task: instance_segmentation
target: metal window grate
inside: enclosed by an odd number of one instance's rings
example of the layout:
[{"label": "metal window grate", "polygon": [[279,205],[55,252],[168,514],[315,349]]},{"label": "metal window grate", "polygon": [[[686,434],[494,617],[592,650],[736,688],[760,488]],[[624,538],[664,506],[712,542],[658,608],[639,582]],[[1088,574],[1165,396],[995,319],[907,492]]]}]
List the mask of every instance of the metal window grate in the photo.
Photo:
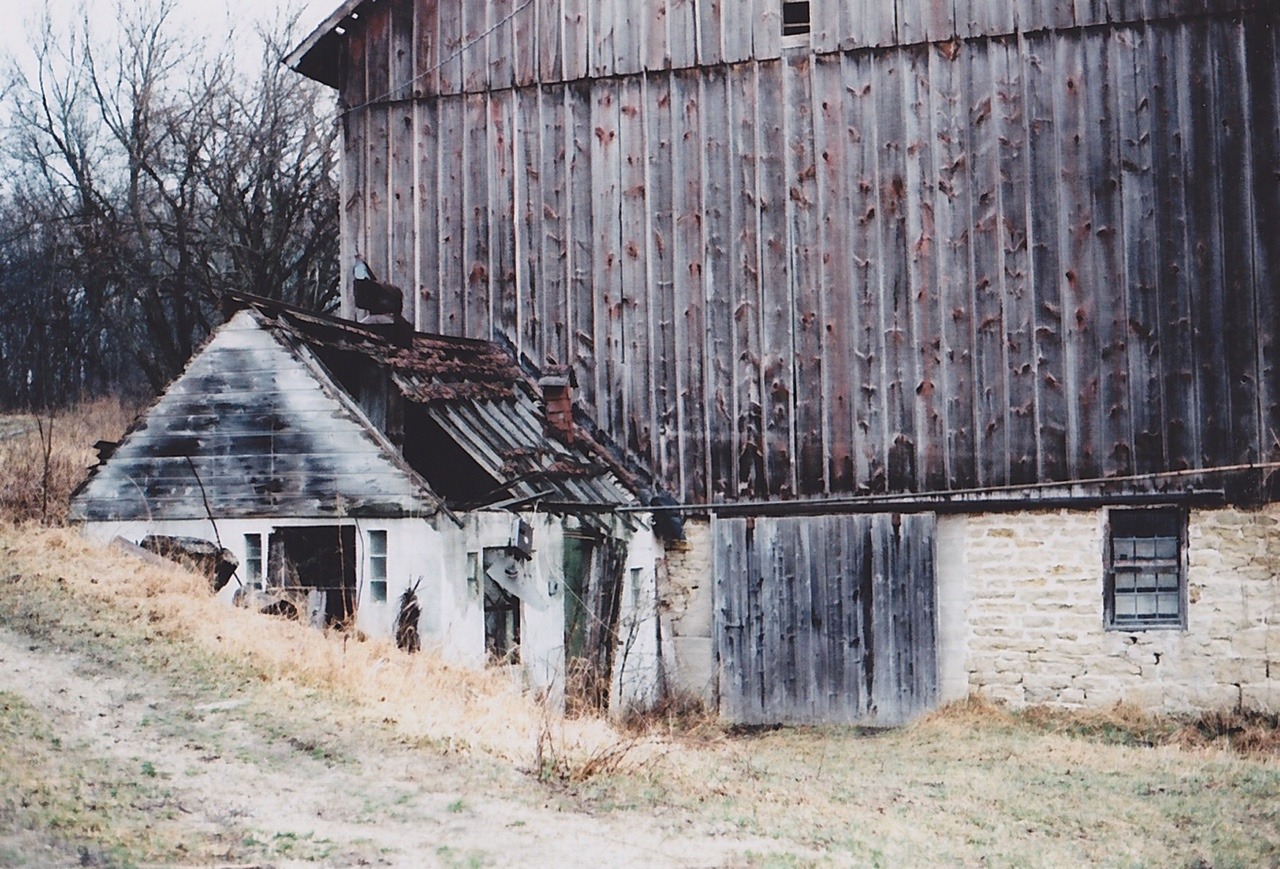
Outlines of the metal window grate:
[{"label": "metal window grate", "polygon": [[810,0],[782,0],[782,36],[789,36],[808,34],[811,30],[810,7]]},{"label": "metal window grate", "polygon": [[1183,622],[1183,579],[1181,541],[1181,513],[1176,510],[1148,510],[1144,511],[1116,511],[1111,514],[1109,581],[1109,622],[1113,628],[1179,627]]}]

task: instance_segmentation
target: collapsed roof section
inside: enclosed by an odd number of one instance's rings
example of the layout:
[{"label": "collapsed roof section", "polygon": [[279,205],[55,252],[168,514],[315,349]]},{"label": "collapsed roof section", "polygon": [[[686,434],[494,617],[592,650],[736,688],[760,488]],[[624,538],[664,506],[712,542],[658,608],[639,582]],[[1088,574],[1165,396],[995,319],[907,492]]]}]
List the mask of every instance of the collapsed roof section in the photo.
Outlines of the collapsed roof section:
[{"label": "collapsed roof section", "polygon": [[[393,441],[401,445],[406,460],[456,509],[517,505],[537,501],[562,512],[601,510],[638,505],[646,487],[644,479],[584,419],[569,433],[548,431],[539,385],[504,346],[489,341],[410,332],[405,324],[360,324],[242,295],[230,301],[250,307],[282,338],[312,351]],[[395,394],[383,395],[362,385],[389,382]]]},{"label": "collapsed roof section", "polygon": [[404,324],[359,324],[248,296],[228,297],[228,320],[152,407],[92,473],[73,499],[73,514],[81,520],[192,519],[277,515],[307,517],[435,515],[446,503],[458,509],[503,508],[538,502],[557,512],[593,512],[638,505],[645,483],[586,423],[558,432],[548,430],[538,385],[507,350],[497,343],[413,332]]}]

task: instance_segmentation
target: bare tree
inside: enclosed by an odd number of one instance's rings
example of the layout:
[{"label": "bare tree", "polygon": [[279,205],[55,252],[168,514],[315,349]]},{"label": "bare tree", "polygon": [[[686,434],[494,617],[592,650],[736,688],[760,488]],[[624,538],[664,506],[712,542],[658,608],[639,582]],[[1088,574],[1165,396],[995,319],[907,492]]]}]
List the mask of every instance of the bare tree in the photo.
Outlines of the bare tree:
[{"label": "bare tree", "polygon": [[[51,26],[36,51],[35,73],[24,77],[14,65],[6,100],[10,122],[2,143],[12,185],[0,215],[14,230],[0,239],[0,285],[5,315],[44,325],[35,347],[0,328],[8,402],[18,400],[22,387],[64,400],[78,391],[119,387],[140,377],[157,391],[177,372],[216,321],[219,294],[235,289],[320,308],[332,306],[336,292],[337,209],[335,139],[322,92],[279,65],[289,26],[261,33],[260,67],[254,75],[237,76],[229,40],[215,55],[204,54],[176,29],[171,0],[139,4],[121,4],[118,36],[108,44],[97,43],[87,17],[73,31],[55,35]],[[35,363],[41,352],[59,371]]]}]

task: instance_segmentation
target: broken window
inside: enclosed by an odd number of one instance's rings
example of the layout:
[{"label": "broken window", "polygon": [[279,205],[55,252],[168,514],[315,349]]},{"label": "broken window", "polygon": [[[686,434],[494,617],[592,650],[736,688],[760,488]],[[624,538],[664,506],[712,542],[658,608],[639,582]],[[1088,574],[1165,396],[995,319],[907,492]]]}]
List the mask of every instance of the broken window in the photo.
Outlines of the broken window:
[{"label": "broken window", "polygon": [[596,537],[578,532],[567,532],[564,539],[563,568],[563,594],[565,614],[565,635],[566,655],[571,661],[584,656],[587,640],[589,613],[586,603],[586,596],[594,553],[597,542]]},{"label": "broken window", "polygon": [[486,653],[490,660],[501,663],[515,663],[519,661],[521,609],[521,599],[517,593],[522,579],[518,562],[502,548],[486,548],[483,553],[484,565],[484,616]]},{"label": "broken window", "polygon": [[374,602],[385,602],[387,598],[387,532],[383,530],[370,530],[368,537],[370,592],[370,599]]},{"label": "broken window", "polygon": [[1183,564],[1183,552],[1185,537],[1185,513],[1176,507],[1155,509],[1110,511],[1107,547],[1107,571],[1105,587],[1105,616],[1107,626],[1114,629],[1129,630],[1185,627],[1185,572]]},{"label": "broken window", "polygon": [[263,575],[263,561],[262,534],[245,534],[244,538],[245,546],[245,584],[252,588],[261,588]]},{"label": "broken window", "polygon": [[[355,611],[356,546],[354,526],[325,526],[286,527],[273,529],[268,539],[266,574],[268,588],[273,592],[306,592],[305,608],[330,625],[345,622]],[[286,596],[281,597],[280,613],[298,617],[302,615],[303,604]]]},{"label": "broken window", "polygon": [[811,31],[810,14],[810,2],[806,0],[782,0],[782,36],[794,36],[807,34]]},{"label": "broken window", "polygon": [[607,709],[625,568],[625,546],[616,540],[584,530],[566,534],[563,554],[566,664],[566,701],[571,709]]}]

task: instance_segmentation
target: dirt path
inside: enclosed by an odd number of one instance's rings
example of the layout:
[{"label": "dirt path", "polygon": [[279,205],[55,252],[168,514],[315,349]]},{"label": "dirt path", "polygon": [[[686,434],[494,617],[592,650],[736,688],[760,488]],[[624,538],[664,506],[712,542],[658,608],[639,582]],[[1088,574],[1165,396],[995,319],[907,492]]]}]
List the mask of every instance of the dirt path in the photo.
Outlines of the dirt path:
[{"label": "dirt path", "polygon": [[668,817],[617,813],[604,816],[557,810],[542,789],[518,773],[487,763],[472,764],[353,733],[334,733],[320,740],[282,735],[248,698],[216,701],[145,671],[126,673],[0,628],[0,690],[18,695],[56,725],[63,740],[80,744],[92,754],[163,779],[190,831],[269,843],[285,859],[269,861],[275,865],[295,865],[306,860],[335,865],[536,865],[575,866],[622,865],[734,865],[774,851],[783,843],[725,837],[672,813]]}]

